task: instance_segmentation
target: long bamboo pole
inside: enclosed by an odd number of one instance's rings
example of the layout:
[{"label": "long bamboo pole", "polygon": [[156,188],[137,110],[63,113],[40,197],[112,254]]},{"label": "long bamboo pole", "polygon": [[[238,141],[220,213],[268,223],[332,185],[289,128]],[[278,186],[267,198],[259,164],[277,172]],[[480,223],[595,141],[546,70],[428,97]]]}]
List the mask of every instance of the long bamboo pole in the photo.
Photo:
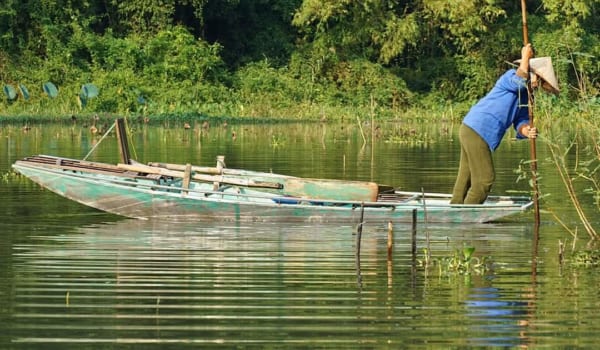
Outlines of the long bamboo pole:
[{"label": "long bamboo pole", "polygon": [[[540,221],[539,194],[537,176],[537,170],[536,139],[531,137],[530,142],[531,164],[534,210],[536,228],[539,227]],[[522,18],[522,23],[523,39],[524,45],[529,45],[529,39],[527,23],[527,15],[526,0],[521,0]],[[528,104],[529,126],[534,127],[534,105],[533,90],[529,81],[527,84],[528,98]]]}]

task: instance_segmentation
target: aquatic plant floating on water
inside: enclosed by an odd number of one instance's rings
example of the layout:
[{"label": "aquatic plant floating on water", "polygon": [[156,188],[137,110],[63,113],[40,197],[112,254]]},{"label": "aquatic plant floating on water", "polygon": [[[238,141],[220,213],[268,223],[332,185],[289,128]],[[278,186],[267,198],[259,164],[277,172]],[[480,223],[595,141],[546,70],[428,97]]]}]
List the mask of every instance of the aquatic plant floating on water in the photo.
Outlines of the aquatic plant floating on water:
[{"label": "aquatic plant floating on water", "polygon": [[491,269],[492,262],[490,257],[486,257],[480,258],[473,256],[476,247],[466,246],[462,249],[456,249],[451,256],[437,258],[433,258],[429,261],[427,258],[426,263],[420,262],[423,267],[427,268],[431,262],[431,266],[435,266],[437,265],[440,275],[451,275],[453,274],[458,275],[483,274]]},{"label": "aquatic plant floating on water", "polygon": [[600,250],[581,250],[583,251],[578,251],[572,255],[571,265],[575,267],[596,267],[600,266]]}]

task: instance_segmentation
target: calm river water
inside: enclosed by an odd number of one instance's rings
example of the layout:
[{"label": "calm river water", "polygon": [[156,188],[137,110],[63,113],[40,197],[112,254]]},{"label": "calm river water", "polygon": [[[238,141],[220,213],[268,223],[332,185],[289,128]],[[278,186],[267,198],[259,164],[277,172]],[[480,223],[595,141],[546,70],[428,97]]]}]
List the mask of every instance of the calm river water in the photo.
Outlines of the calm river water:
[{"label": "calm river water", "polygon": [[[600,320],[598,292],[600,274],[596,268],[573,268],[568,261],[559,265],[558,252],[559,239],[571,247],[572,237],[547,214],[543,213],[539,244],[533,243],[533,217],[531,212],[500,223],[481,225],[431,225],[417,228],[417,254],[412,254],[411,226],[394,225],[392,255],[387,254],[388,228],[366,223],[362,236],[360,259],[356,255],[356,227],[317,225],[193,225],[123,219],[75,204],[10,173],[10,165],[19,158],[39,153],[83,159],[101,138],[81,125],[32,125],[28,131],[14,125],[0,128],[0,230],[1,292],[0,349],[177,348],[351,348],[370,349],[495,347],[550,348],[596,347]],[[139,162],[162,161],[213,165],[217,155],[225,155],[227,166],[303,176],[376,181],[411,191],[450,192],[458,164],[457,127],[414,129],[396,124],[383,126],[384,132],[372,145],[369,126],[366,145],[356,125],[291,124],[241,125],[213,125],[209,128],[172,126],[133,126],[133,151]],[[529,190],[526,181],[516,183],[518,163],[529,158],[528,143],[506,141],[494,155],[498,174],[493,194],[505,194]],[[541,186],[551,195],[541,206],[564,214],[565,224],[575,227],[577,221],[550,166],[540,163]],[[489,258],[489,270],[461,274],[446,270],[440,262],[457,254],[465,247],[474,247],[476,259]],[[115,138],[111,135],[104,139],[88,159],[97,161],[118,162]],[[428,236],[433,263],[427,269],[421,265]],[[577,247],[585,246],[585,235],[581,229]],[[538,148],[539,160],[545,157],[543,146]]]}]

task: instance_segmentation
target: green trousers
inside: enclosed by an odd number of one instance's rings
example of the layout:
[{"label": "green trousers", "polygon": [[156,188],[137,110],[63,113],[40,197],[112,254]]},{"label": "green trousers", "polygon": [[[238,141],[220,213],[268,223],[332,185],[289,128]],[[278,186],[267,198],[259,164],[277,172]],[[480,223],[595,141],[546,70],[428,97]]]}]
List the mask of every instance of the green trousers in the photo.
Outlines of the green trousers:
[{"label": "green trousers", "polygon": [[452,194],[451,204],[480,204],[484,202],[491,190],[495,177],[495,173],[491,151],[488,145],[479,135],[466,125],[462,124],[459,130],[459,138],[461,146],[460,163],[457,177]]}]

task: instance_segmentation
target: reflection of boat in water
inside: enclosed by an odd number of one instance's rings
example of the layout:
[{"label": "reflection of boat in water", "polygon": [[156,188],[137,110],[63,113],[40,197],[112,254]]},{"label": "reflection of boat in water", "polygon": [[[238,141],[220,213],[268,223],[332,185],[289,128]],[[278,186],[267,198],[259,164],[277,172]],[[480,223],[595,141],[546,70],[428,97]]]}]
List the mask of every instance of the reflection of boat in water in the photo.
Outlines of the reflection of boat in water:
[{"label": "reflection of boat in water", "polygon": [[131,160],[127,151],[122,151],[122,163],[117,165],[41,155],[29,157],[15,162],[13,168],[42,186],[62,196],[94,208],[126,217],[178,221],[305,222],[323,222],[356,223],[363,219],[370,222],[413,222],[415,217],[420,221],[448,223],[477,223],[494,221],[526,210],[533,204],[528,197],[491,197],[481,205],[449,205],[450,195],[401,191],[371,182],[302,178],[277,174],[225,168],[218,162],[216,167],[153,163],[145,165]]},{"label": "reflection of boat in water", "polygon": [[[269,344],[344,348],[366,343],[368,347],[410,344],[445,344],[451,347],[466,347],[467,337],[476,337],[470,344],[501,343],[491,337],[517,334],[512,327],[501,331],[473,329],[471,333],[465,333],[465,307],[448,294],[459,295],[465,290],[462,281],[448,284],[446,279],[426,276],[415,270],[414,285],[411,285],[409,235],[398,234],[394,257],[394,271],[386,275],[385,231],[369,228],[363,242],[360,287],[356,282],[353,226],[348,225],[235,223],[209,225],[151,220],[118,219],[114,223],[67,226],[67,232],[38,232],[33,240],[21,241],[12,250],[14,265],[9,286],[15,285],[16,304],[9,309],[11,318],[10,333],[21,346],[34,347],[59,341],[66,345],[100,343],[115,347],[125,344],[174,347],[195,346],[213,348],[217,344],[233,347],[248,347],[248,339],[254,339],[257,347]],[[465,240],[482,239],[491,240],[486,246],[495,247],[504,243],[523,249],[526,236],[520,233],[529,226],[463,225],[429,225],[433,240],[461,229]],[[471,325],[497,325],[493,318],[472,317]],[[497,318],[501,325],[510,325],[510,318]],[[518,340],[511,338],[509,344],[518,344]],[[523,253],[518,249],[507,249],[512,252]]]}]

